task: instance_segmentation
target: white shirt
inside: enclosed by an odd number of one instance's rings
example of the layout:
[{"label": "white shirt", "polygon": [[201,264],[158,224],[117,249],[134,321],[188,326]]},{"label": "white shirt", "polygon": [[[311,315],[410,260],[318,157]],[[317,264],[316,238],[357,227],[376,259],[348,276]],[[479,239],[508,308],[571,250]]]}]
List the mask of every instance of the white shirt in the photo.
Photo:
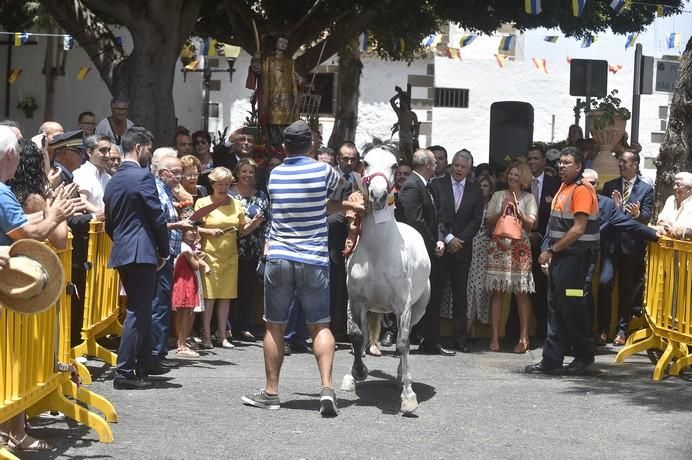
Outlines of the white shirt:
[{"label": "white shirt", "polygon": [[680,207],[676,207],[674,194],[667,198],[667,199],[663,208],[658,217],[658,222],[666,221],[670,223],[674,226],[688,228],[692,227],[692,196],[689,197],[682,201]]},{"label": "white shirt", "polygon": [[73,182],[79,185],[79,189],[80,193],[85,195],[88,202],[99,209],[104,209],[103,197],[105,188],[111,177],[108,173],[99,171],[97,167],[92,163],[88,161],[73,172]]},{"label": "white shirt", "polygon": [[[95,134],[105,135],[111,139],[116,144],[120,145],[121,140],[119,135],[117,140],[115,135],[112,130],[108,118],[105,118],[99,122],[95,129]],[[127,129],[131,128],[134,124],[131,120],[127,119],[126,122]]]},{"label": "white shirt", "polygon": [[[461,184],[461,188],[459,192],[460,194],[460,200],[459,198],[460,204],[463,199],[463,197],[466,181],[466,177],[461,181],[456,181],[452,176],[451,178],[451,182],[453,194],[453,198],[455,193],[454,190],[456,186],[457,188],[457,184]],[[450,233],[445,236],[444,241],[447,245],[454,237],[455,236],[451,233]]]}]

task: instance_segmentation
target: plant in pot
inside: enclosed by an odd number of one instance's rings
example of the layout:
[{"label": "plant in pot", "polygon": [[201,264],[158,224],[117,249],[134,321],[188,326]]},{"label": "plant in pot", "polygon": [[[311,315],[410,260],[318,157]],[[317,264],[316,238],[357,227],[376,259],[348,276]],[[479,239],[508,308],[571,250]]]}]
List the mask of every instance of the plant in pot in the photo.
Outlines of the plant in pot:
[{"label": "plant in pot", "polygon": [[621,99],[617,97],[618,91],[613,89],[609,94],[602,98],[591,99],[587,105],[586,101],[579,101],[573,109],[577,117],[583,112],[588,115],[589,132],[599,145],[599,153],[593,161],[592,168],[599,172],[602,183],[619,175],[617,160],[613,155],[614,146],[620,142],[625,134],[626,121],[632,116],[627,108],[621,106]]}]

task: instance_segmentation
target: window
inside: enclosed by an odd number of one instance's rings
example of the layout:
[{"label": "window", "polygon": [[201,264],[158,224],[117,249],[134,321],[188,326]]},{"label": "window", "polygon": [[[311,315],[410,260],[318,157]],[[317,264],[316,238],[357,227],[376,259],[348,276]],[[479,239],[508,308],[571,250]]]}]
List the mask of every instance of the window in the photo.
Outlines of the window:
[{"label": "window", "polygon": [[453,88],[435,88],[434,107],[466,108],[468,108],[469,100],[469,89]]},{"label": "window", "polygon": [[[313,89],[313,93],[320,95],[321,99],[319,105],[319,113],[323,115],[333,115],[335,111],[334,102],[334,95],[335,73],[318,73],[314,75]],[[309,74],[307,77],[307,81],[309,82],[313,81],[313,74]]]}]

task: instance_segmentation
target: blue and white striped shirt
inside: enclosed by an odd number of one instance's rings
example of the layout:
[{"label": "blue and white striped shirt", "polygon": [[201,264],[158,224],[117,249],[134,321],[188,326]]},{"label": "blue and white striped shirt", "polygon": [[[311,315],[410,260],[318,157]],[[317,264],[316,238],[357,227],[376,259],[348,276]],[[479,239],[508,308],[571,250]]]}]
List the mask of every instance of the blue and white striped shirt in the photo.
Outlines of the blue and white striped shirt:
[{"label": "blue and white striped shirt", "polygon": [[328,266],[329,262],[327,240],[326,205],[327,199],[339,184],[339,175],[330,165],[316,161],[304,156],[286,157],[283,163],[272,170],[267,187],[270,196],[271,210],[271,222],[267,259],[281,259],[321,266]]}]

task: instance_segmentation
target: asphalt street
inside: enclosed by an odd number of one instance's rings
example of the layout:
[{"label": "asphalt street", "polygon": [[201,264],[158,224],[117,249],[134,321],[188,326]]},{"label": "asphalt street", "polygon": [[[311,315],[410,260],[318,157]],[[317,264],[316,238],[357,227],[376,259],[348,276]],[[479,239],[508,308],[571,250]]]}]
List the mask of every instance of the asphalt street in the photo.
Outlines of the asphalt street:
[{"label": "asphalt street", "polygon": [[645,355],[636,355],[621,365],[614,363],[615,349],[603,348],[592,371],[581,377],[543,377],[523,374],[523,367],[541,358],[540,348],[523,355],[510,354],[513,344],[505,344],[502,354],[487,351],[487,341],[475,345],[472,353],[448,357],[411,354],[410,367],[420,406],[413,416],[405,417],[398,412],[400,389],[394,380],[398,361],[389,348],[382,358],[366,357],[371,377],[359,384],[355,393],[338,390],[343,376],[348,373],[353,360],[348,347],[343,343],[335,357],[334,377],[340,411],[338,418],[324,419],[318,413],[319,378],[312,354],[294,354],[285,359],[281,377],[281,410],[271,411],[241,405],[240,396],[263,387],[264,371],[261,344],[243,344],[231,350],[216,349],[200,359],[181,361],[178,368],[157,380],[157,388],[144,391],[113,390],[111,370],[89,360],[96,381],[89,388],[108,398],[117,408],[120,422],[112,425],[115,441],[111,444],[101,444],[92,430],[71,421],[34,420],[35,434],[57,446],[52,454],[24,454],[21,458],[130,459],[282,458],[286,459],[435,458],[501,459],[510,458],[554,459],[604,458],[651,459],[692,459],[692,383],[689,374],[655,383],[652,379],[653,366]]}]

